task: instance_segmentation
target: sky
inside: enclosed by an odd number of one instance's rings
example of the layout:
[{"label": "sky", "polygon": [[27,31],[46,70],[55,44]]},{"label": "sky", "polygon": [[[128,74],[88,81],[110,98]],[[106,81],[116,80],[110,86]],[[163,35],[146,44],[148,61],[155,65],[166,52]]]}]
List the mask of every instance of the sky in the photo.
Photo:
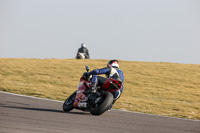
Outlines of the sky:
[{"label": "sky", "polygon": [[161,62],[165,62],[191,64],[200,64],[200,0],[0,0],[0,58],[39,58],[44,59],[48,58],[67,59],[75,58],[78,49],[81,45],[84,42],[89,49],[91,59],[114,59],[130,61]]}]

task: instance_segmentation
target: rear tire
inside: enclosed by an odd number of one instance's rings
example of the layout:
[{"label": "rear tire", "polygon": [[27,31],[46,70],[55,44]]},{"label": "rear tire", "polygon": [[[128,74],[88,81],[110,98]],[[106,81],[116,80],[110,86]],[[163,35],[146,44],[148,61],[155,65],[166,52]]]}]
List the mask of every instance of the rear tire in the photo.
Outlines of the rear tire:
[{"label": "rear tire", "polygon": [[104,98],[104,100],[101,104],[96,107],[93,107],[93,105],[90,109],[90,113],[93,115],[101,115],[102,114],[110,108],[113,102],[113,94],[109,92],[103,92],[102,94]]},{"label": "rear tire", "polygon": [[73,108],[74,100],[76,95],[76,91],[68,97],[63,104],[63,111],[67,112],[71,111],[74,107]]}]

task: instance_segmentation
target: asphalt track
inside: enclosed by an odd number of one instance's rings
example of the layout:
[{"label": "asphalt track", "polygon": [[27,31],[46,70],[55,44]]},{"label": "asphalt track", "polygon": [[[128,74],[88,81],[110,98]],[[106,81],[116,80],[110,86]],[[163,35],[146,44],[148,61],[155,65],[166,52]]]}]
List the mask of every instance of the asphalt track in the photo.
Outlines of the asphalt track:
[{"label": "asphalt track", "polygon": [[94,116],[87,112],[83,112],[78,110],[74,110],[68,113],[62,111],[62,102],[35,98],[16,95],[0,92],[0,133],[46,133],[85,133],[200,133],[200,121],[173,118],[153,115],[143,114],[131,112],[127,112],[118,110],[114,110],[107,112],[100,116]]}]

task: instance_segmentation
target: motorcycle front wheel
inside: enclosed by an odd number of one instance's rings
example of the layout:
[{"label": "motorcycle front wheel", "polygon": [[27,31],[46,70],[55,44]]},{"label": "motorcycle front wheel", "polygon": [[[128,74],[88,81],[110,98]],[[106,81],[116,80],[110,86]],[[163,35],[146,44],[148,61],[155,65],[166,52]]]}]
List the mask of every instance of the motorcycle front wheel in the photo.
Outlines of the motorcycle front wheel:
[{"label": "motorcycle front wheel", "polygon": [[68,97],[63,104],[63,111],[67,112],[71,111],[74,107],[73,106],[76,94],[76,91]]},{"label": "motorcycle front wheel", "polygon": [[90,111],[91,114],[94,115],[101,115],[102,114],[110,108],[113,102],[113,94],[109,92],[104,92],[102,93],[104,100],[104,101],[98,105],[96,106],[97,105],[91,106]]}]

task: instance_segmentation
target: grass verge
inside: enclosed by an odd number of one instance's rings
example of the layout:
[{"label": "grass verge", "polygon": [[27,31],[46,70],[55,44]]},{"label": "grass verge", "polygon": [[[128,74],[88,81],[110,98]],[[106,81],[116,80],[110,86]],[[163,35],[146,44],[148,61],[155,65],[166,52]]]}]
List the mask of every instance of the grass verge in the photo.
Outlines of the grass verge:
[{"label": "grass verge", "polygon": [[[119,99],[114,106],[114,108],[124,110],[169,116],[190,119],[200,120],[200,65],[188,64],[166,63],[144,62],[124,61],[120,61],[120,68],[123,70],[125,78],[124,91]],[[85,70],[85,66],[86,64],[90,66],[91,70],[97,68],[101,68],[106,66],[108,60],[87,60],[65,59],[22,59],[0,58],[0,91],[4,91],[38,97],[64,101],[72,92],[76,90],[79,82],[79,79]]]}]

